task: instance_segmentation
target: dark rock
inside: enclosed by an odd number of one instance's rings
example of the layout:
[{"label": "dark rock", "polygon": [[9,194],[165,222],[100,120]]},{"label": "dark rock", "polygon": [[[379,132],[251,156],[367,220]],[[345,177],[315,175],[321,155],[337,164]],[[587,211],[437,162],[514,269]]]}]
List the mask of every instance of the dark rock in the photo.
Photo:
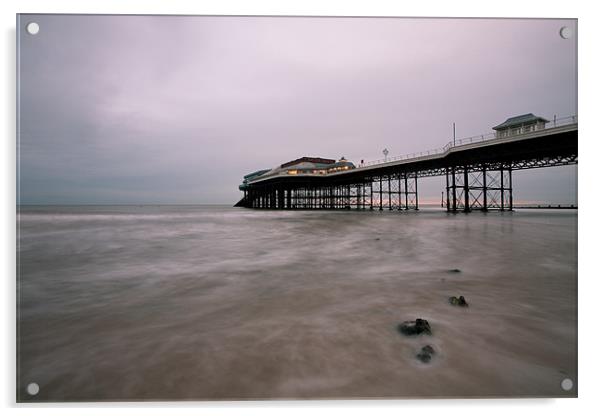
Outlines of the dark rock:
[{"label": "dark rock", "polygon": [[462,271],[459,269],[449,269],[448,272],[451,273],[459,273]]},{"label": "dark rock", "polygon": [[381,239],[379,238],[375,238],[375,241],[379,241]]},{"label": "dark rock", "polygon": [[468,304],[463,296],[461,296],[458,298],[454,296],[452,297],[450,297],[449,300],[450,304],[457,306],[467,307],[469,305]]},{"label": "dark rock", "polygon": [[430,361],[432,357],[431,354],[420,352],[420,353],[415,356],[422,362],[425,363],[431,362]]},{"label": "dark rock", "polygon": [[435,352],[434,348],[430,345],[425,345],[421,350],[416,356],[421,362],[426,363],[430,362]]},{"label": "dark rock", "polygon": [[421,351],[430,354],[434,354],[435,350],[434,349],[431,345],[427,345],[423,347],[422,347]]},{"label": "dark rock", "polygon": [[420,318],[418,318],[414,321],[404,321],[403,323],[399,324],[398,328],[399,332],[405,335],[419,335],[424,333],[430,335],[432,334],[432,332],[428,321]]}]

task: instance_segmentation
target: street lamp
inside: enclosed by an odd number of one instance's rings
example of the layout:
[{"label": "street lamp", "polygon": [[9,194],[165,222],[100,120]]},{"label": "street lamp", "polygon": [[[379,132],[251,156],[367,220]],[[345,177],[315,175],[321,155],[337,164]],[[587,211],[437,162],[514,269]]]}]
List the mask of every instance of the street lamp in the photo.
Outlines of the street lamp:
[{"label": "street lamp", "polygon": [[382,154],[383,152],[385,159],[385,163],[387,160],[387,156],[389,153],[388,149],[386,148],[382,150]]}]

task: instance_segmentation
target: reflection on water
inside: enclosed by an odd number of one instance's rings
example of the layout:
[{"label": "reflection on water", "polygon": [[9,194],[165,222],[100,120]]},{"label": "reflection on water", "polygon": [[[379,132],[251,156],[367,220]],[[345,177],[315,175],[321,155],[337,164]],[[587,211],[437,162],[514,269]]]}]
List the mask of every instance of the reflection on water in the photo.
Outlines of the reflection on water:
[{"label": "reflection on water", "polygon": [[[577,390],[562,392],[560,382],[568,377],[576,381],[576,271],[577,267],[576,212],[523,210],[512,213],[447,214],[440,211],[401,212],[300,212],[258,211],[225,207],[173,206],[114,207],[28,207],[20,210],[19,285],[18,393],[20,400],[161,400],[180,399],[483,396],[574,396]],[[395,329],[400,322],[419,317],[429,320],[434,335],[406,338]],[[423,364],[414,357],[427,342],[437,351],[429,364]],[[471,306],[462,309],[449,304],[448,297],[463,295]],[[30,381],[40,385],[40,393],[32,399],[24,391]]]}]

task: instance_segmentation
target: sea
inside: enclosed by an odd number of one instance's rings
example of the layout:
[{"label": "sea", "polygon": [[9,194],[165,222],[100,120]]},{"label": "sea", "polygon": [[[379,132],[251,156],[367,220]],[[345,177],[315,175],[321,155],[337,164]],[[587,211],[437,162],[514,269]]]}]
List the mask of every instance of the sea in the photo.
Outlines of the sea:
[{"label": "sea", "polygon": [[[544,209],[462,213],[452,214],[434,206],[416,211],[294,211],[256,210],[226,206],[131,206],[20,206],[17,217],[17,397],[19,401],[123,401],[513,397],[573,397],[577,396],[577,210]],[[427,320],[432,334],[406,336],[397,329],[402,322],[419,318]],[[427,344],[434,349],[430,362],[423,362],[416,357]],[[468,307],[450,304],[450,297],[464,296]]]}]

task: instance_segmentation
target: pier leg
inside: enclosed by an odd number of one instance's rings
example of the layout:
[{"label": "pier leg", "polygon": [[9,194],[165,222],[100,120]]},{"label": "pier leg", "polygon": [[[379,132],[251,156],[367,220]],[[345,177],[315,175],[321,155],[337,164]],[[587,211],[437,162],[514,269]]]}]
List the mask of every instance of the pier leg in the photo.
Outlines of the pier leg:
[{"label": "pier leg", "polygon": [[351,197],[351,186],[349,185],[347,185],[347,194],[346,199],[347,197],[346,204],[346,209],[350,209],[351,207],[352,202]]},{"label": "pier leg", "polygon": [[511,165],[508,169],[509,179],[509,186],[508,190],[509,194],[509,210],[512,211],[513,209],[513,194],[512,175],[512,170]]},{"label": "pier leg", "polygon": [[318,188],[317,189],[317,206],[319,209],[323,208],[323,189],[324,188],[320,187]]},{"label": "pier leg", "polygon": [[407,210],[409,209],[408,202],[408,188],[407,173],[405,173],[404,176],[404,183],[405,189],[404,187],[405,195],[405,210]]},{"label": "pier leg", "polygon": [[311,209],[311,188],[310,188],[306,186],[304,189],[304,208],[307,209]]},{"label": "pier leg", "polygon": [[333,186],[333,209],[337,209],[338,207],[338,188],[337,186]]},{"label": "pier leg", "polygon": [[336,209],[337,205],[337,190],[336,186],[332,186],[331,189],[331,209]]},{"label": "pier leg", "polygon": [[364,211],[365,207],[365,194],[366,196],[365,189],[365,182],[363,182],[362,185],[362,208]]},{"label": "pier leg", "polygon": [[456,189],[457,191],[456,180],[456,171],[454,166],[451,170],[452,174],[452,196],[453,200],[452,209],[453,212],[457,212],[457,194]]},{"label": "pier leg", "polygon": [[414,182],[415,200],[415,210],[417,210],[419,209],[418,198],[418,185],[417,178],[418,180],[417,174],[415,174],[414,178]]},{"label": "pier leg", "polygon": [[364,181],[362,184],[362,210],[365,210],[366,208],[366,201],[367,195],[366,184]]},{"label": "pier leg", "polygon": [[379,179],[379,183],[380,183],[379,187],[380,201],[379,210],[382,211],[383,207],[383,199],[382,182],[382,176],[380,176]]},{"label": "pier leg", "polygon": [[401,176],[399,173],[398,178],[398,210],[400,210],[402,209],[402,205],[401,188]]},{"label": "pier leg", "polygon": [[449,168],[446,168],[446,208],[448,212],[450,211],[450,207],[449,188]]},{"label": "pier leg", "polygon": [[334,209],[335,204],[334,195],[334,189],[331,185],[329,188],[329,203],[330,209]]},{"label": "pier leg", "polygon": [[388,194],[389,210],[392,210],[392,204],[391,197],[392,199],[391,190],[391,178],[389,174],[388,176]]},{"label": "pier leg", "polygon": [[482,210],[487,212],[488,208],[487,193],[488,192],[487,185],[487,171],[485,166],[483,166],[482,171],[482,175],[483,175],[482,179],[483,191],[483,206]]},{"label": "pier leg", "polygon": [[464,189],[464,212],[470,212],[469,190],[468,175],[468,168],[466,165],[464,168],[464,181],[463,185]]},{"label": "pier leg", "polygon": [[501,200],[500,203],[501,207],[501,211],[505,211],[505,204],[504,197],[505,199],[504,186],[504,173],[503,164],[500,170],[500,196]]}]

